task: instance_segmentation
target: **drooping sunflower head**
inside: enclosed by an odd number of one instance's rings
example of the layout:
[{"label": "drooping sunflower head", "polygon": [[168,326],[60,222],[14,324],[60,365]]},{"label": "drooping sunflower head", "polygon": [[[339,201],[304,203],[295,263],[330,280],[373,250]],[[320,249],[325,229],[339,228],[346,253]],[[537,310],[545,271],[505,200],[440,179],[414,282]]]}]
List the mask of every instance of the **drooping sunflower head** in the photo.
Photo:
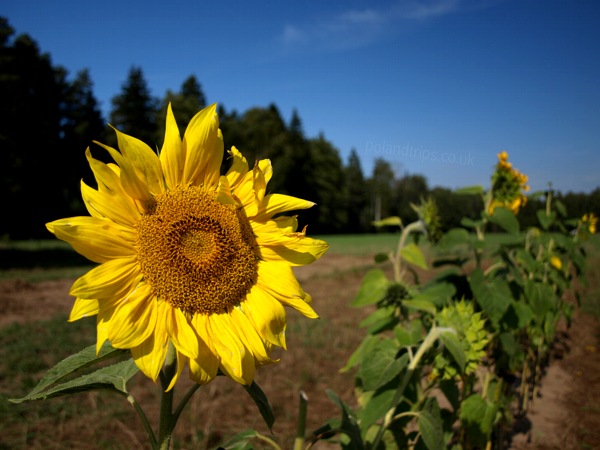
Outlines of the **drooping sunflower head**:
[{"label": "drooping sunflower head", "polygon": [[321,257],[328,247],[324,241],[308,238],[304,231],[298,232],[296,218],[281,213],[312,207],[312,202],[266,191],[273,171],[269,160],[260,160],[250,169],[245,158],[234,146],[229,152],[231,165],[225,175],[219,175],[224,151],[223,141],[214,105],[200,111],[191,121],[181,139],[170,105],[168,109],[164,143],[158,156],[143,142],[116,130],[120,151],[100,143],[116,163],[106,164],[93,158],[88,150],[86,154],[97,183],[96,189],[81,182],[82,195],[90,216],[62,219],[47,224],[48,229],[59,238],[68,242],[79,252],[99,265],[77,280],[71,288],[71,295],[76,297],[70,321],[97,314],[97,348],[108,339],[114,347],[130,349],[137,366],[148,376],[156,381],[170,345],[177,352],[178,372],[171,382],[173,386],[185,365],[189,366],[191,378],[199,383],[208,383],[220,372],[241,383],[250,384],[256,367],[271,363],[270,350],[275,346],[285,347],[286,305],[316,319],[309,295],[302,290],[293,274],[292,267],[311,263]]},{"label": "drooping sunflower head", "polygon": [[492,185],[491,200],[487,211],[491,215],[496,207],[503,207],[508,209],[515,214],[527,203],[527,196],[523,193],[529,191],[530,187],[527,185],[528,177],[520,172],[508,162],[508,155],[506,151],[502,151],[497,155],[498,159],[495,170],[492,176]]}]

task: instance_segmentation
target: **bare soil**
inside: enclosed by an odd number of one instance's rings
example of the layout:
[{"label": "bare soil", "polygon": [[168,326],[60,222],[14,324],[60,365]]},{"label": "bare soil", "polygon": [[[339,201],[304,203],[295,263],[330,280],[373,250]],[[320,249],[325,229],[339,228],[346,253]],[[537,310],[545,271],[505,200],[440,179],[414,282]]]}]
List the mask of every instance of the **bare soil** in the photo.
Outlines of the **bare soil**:
[{"label": "bare soil", "polygon": [[[320,427],[328,419],[340,416],[336,406],[327,398],[326,389],[334,390],[346,403],[353,404],[353,375],[339,373],[350,354],[362,340],[364,333],[357,325],[366,314],[365,310],[352,308],[349,304],[356,293],[364,273],[371,265],[371,259],[330,254],[310,266],[299,268],[296,273],[306,291],[313,296],[315,308],[322,317],[318,320],[309,320],[292,311],[288,318],[288,351],[280,353],[281,361],[258,371],[256,380],[266,393],[277,418],[272,433],[265,426],[253,403],[240,386],[223,377],[200,389],[189,403],[180,420],[175,436],[176,449],[207,448],[244,429],[253,428],[277,441],[284,448],[292,448],[295,431],[299,391],[305,392],[309,399],[307,432]],[[539,397],[534,400],[529,415],[519,423],[518,433],[514,436],[512,448],[518,450],[547,449],[600,449],[600,369],[599,322],[593,317],[578,312],[571,327],[564,334],[560,349],[543,378]],[[91,449],[101,448],[143,449],[148,447],[145,433],[131,407],[120,398],[107,399],[106,392],[91,392],[79,395],[81,415],[66,419],[59,417],[28,417],[27,430],[15,430],[30,435],[33,429],[47,438],[29,438],[21,448]],[[59,314],[67,315],[72,305],[72,298],[67,294],[73,279],[32,283],[16,280],[0,282],[0,327],[15,323],[44,320]],[[136,377],[133,394],[148,412],[152,422],[157,419],[158,386],[142,377]],[[125,414],[103,413],[103,405],[114,403],[108,411],[115,409],[115,405],[129,411]],[[315,448],[334,448],[319,443]],[[0,435],[0,448],[10,448],[4,445]],[[182,385],[190,386],[186,378]],[[59,402],[65,399],[49,400]]]}]

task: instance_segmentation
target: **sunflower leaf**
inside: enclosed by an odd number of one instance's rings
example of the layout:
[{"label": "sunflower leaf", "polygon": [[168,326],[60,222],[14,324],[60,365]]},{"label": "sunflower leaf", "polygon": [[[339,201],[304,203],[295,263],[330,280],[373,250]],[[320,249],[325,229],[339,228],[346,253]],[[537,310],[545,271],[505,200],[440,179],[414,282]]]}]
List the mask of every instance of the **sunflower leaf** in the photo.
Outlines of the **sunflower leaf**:
[{"label": "sunflower leaf", "polygon": [[111,389],[128,395],[126,384],[129,379],[139,371],[133,359],[129,359],[109,366],[103,367],[93,372],[60,384],[48,389],[29,395],[20,399],[11,399],[10,401],[14,403],[19,403],[26,401],[41,399],[45,399],[92,390],[105,389]]},{"label": "sunflower leaf", "polygon": [[250,386],[244,385],[245,389],[252,398],[257,406],[264,420],[270,431],[272,431],[272,427],[274,423],[275,419],[273,412],[269,403],[267,397],[257,383],[253,381]]},{"label": "sunflower leaf", "polygon": [[[96,344],[92,345],[72,355],[61,361],[48,371],[33,390],[25,397],[18,400],[21,401],[36,398],[38,394],[45,390],[50,386],[54,384],[77,371],[93,365],[125,354],[128,350],[114,349],[107,340],[100,350],[98,356],[96,353]],[[17,401],[10,400],[16,403]]]}]

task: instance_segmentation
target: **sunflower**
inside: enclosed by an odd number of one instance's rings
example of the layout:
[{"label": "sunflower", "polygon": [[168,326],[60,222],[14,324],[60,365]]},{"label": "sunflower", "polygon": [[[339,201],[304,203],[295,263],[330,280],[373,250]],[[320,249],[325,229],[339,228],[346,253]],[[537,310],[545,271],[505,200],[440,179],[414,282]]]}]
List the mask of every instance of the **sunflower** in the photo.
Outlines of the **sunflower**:
[{"label": "sunflower", "polygon": [[505,150],[497,154],[498,161],[495,171],[492,176],[492,193],[491,201],[488,207],[488,214],[492,215],[494,211],[497,207],[503,207],[508,209],[516,215],[527,202],[527,197],[522,193],[529,191],[530,187],[527,185],[528,177],[514,168],[508,160],[508,154]]},{"label": "sunflower", "polygon": [[68,321],[97,315],[97,350],[108,340],[115,348],[128,349],[140,370],[152,380],[157,380],[170,346],[176,351],[177,371],[170,384],[170,390],[187,364],[192,380],[203,385],[209,382],[220,372],[243,384],[251,384],[257,367],[274,362],[270,355],[274,347],[285,347],[286,305],[311,318],[318,317],[310,305],[312,297],[301,289],[291,267],[305,265],[319,259],[328,247],[326,242],[305,237],[305,229],[297,233],[297,218],[280,214],[311,207],[315,203],[285,195],[267,193],[267,185],[273,173],[270,160],[260,160],[250,169],[245,158],[234,146],[230,151],[231,166],[224,176],[219,174],[225,148],[214,104],[194,116],[181,139],[170,104],[167,113],[164,143],[158,156],[142,141],[115,130],[120,151],[98,142],[116,162],[107,164],[93,158],[88,147],[85,153],[98,185],[95,189],[81,182],[82,196],[90,216],[61,219],[47,224],[49,231],[73,246],[75,250],[99,265],[75,281],[69,293],[76,298]]}]

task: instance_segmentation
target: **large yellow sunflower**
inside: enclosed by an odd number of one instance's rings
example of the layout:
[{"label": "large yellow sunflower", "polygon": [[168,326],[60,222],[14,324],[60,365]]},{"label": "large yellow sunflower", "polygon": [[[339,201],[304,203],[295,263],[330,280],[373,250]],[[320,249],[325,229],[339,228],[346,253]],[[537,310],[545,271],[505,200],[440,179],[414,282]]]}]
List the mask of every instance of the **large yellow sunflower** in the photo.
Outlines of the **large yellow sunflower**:
[{"label": "large yellow sunflower", "polygon": [[141,141],[116,130],[120,151],[102,144],[117,164],[106,164],[93,158],[88,148],[86,155],[97,182],[97,190],[81,182],[82,196],[91,217],[73,217],[48,223],[47,228],[59,238],[70,243],[78,252],[99,265],[75,281],[69,293],[76,298],[69,321],[97,314],[97,349],[107,340],[116,348],[130,349],[139,370],[156,381],[165,360],[170,342],[177,354],[177,372],[168,388],[173,386],[187,362],[191,378],[199,384],[209,383],[221,371],[239,383],[251,384],[256,367],[273,362],[269,353],[274,346],[285,347],[286,305],[311,318],[319,317],[310,306],[311,298],[299,285],[290,267],[308,264],[318,259],[328,249],[326,242],[305,237],[305,230],[297,232],[297,219],[280,213],[312,207],[312,202],[280,194],[267,194],[266,188],[272,174],[271,161],[262,159],[249,169],[247,161],[235,147],[230,150],[231,167],[224,176],[219,175],[224,147],[215,105],[202,110],[192,119],[182,140],[170,105],[167,114],[164,143],[159,156]]}]

